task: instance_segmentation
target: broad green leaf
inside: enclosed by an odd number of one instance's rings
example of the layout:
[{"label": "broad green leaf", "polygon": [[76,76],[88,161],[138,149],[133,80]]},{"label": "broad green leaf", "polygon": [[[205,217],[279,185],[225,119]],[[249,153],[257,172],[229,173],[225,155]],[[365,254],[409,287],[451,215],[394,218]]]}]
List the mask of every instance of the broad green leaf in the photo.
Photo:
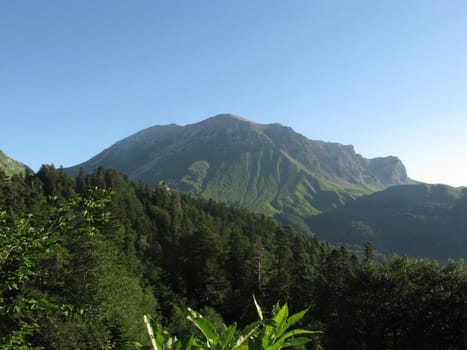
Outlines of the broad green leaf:
[{"label": "broad green leaf", "polygon": [[241,332],[241,334],[245,334],[250,333],[251,330],[256,329],[262,324],[264,324],[260,321],[254,321],[246,326]]},{"label": "broad green leaf", "polygon": [[194,343],[194,337],[192,336],[190,336],[188,340],[187,339],[186,344],[183,344],[182,349],[186,350],[190,350],[192,347]]},{"label": "broad green leaf", "polygon": [[165,338],[161,331],[157,330],[159,331],[156,331],[156,335],[155,337],[157,348],[162,349],[164,348]]},{"label": "broad green leaf", "polygon": [[279,325],[283,323],[287,318],[289,314],[288,307],[287,303],[285,303],[275,315],[274,314],[273,320],[275,320]]},{"label": "broad green leaf", "polygon": [[244,345],[241,345],[237,347],[233,348],[236,350],[247,350],[249,349],[248,345],[242,344]]},{"label": "broad green leaf", "polygon": [[289,338],[296,335],[311,334],[316,334],[323,333],[318,331],[313,331],[302,329],[294,329],[282,335],[277,341],[277,342],[282,344],[283,343]]},{"label": "broad green leaf", "polygon": [[235,332],[237,327],[236,323],[235,323],[226,328],[226,335],[224,339],[221,343],[222,350],[223,349],[232,348],[232,344],[231,343]]},{"label": "broad green leaf", "polygon": [[259,320],[250,324],[243,330],[242,331],[236,342],[234,346],[234,348],[236,348],[248,341],[257,332],[259,328],[262,324]]},{"label": "broad green leaf", "polygon": [[275,336],[278,337],[287,329],[286,321],[289,314],[287,303],[282,306],[278,312],[274,315],[273,320],[277,322]]},{"label": "broad green leaf", "polygon": [[303,329],[296,329],[292,330],[287,332],[288,333],[283,334],[281,338],[287,338],[300,334],[312,334],[323,333],[320,331],[314,331]]},{"label": "broad green leaf", "polygon": [[209,343],[213,345],[215,345],[219,343],[219,336],[217,332],[213,326],[207,319],[203,318],[194,318],[188,317],[189,320],[194,323],[197,328],[201,331],[206,338]]},{"label": "broad green leaf", "polygon": [[297,338],[296,338],[289,340],[283,344],[281,348],[292,347],[296,347],[307,343],[311,341],[311,339],[307,337],[299,337]]},{"label": "broad green leaf", "polygon": [[287,319],[287,328],[291,327],[293,325],[303,318],[306,313],[308,312],[309,308],[306,309],[301,311],[294,314]]}]

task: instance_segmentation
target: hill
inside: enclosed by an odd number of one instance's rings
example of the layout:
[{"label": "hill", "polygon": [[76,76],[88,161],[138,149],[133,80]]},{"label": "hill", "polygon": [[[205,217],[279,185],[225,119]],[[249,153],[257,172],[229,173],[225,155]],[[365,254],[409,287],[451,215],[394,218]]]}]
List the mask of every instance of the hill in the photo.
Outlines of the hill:
[{"label": "hill", "polygon": [[230,203],[234,205],[270,215],[304,229],[303,217],[320,213],[341,206],[349,200],[384,188],[391,185],[413,183],[408,177],[401,161],[395,157],[367,159],[356,153],[352,146],[309,139],[289,128],[278,124],[261,125],[234,115],[223,114],[197,123],[184,126],[175,125],[155,126],[141,131],[118,142],[86,162],[65,170],[72,175],[77,175],[80,167],[91,171],[99,167],[112,168],[127,174],[131,179],[140,180],[150,186],[162,181],[187,193],[202,197]]},{"label": "hill", "polygon": [[467,244],[467,188],[455,188],[444,185],[435,185],[420,184],[416,185],[395,186],[373,194],[361,197],[343,207],[306,219],[309,226],[320,238],[335,242],[342,242],[359,245],[367,241],[373,242],[378,250],[387,253],[407,254],[417,257],[429,257],[444,260],[451,258],[467,258],[467,252],[465,248]]},{"label": "hill", "polygon": [[4,171],[7,175],[11,176],[12,175],[24,173],[27,169],[29,169],[27,166],[22,163],[11,158],[6,155],[0,150],[0,170]]}]

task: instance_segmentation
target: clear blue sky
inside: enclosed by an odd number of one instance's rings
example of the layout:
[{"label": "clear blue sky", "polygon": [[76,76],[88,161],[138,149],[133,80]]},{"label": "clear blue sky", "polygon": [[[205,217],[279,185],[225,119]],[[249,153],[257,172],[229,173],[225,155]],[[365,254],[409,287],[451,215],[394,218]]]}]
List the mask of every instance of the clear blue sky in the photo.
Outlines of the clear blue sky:
[{"label": "clear blue sky", "polygon": [[366,157],[396,155],[405,163],[410,177],[427,182],[467,185],[467,0],[368,0],[364,1],[342,0],[77,0],[1,0],[0,8],[0,150],[37,170],[42,163],[69,166],[85,161],[120,139],[149,126],[170,123],[184,124],[196,122],[219,113],[233,113],[260,123],[280,122],[313,139],[353,144],[357,152]]}]

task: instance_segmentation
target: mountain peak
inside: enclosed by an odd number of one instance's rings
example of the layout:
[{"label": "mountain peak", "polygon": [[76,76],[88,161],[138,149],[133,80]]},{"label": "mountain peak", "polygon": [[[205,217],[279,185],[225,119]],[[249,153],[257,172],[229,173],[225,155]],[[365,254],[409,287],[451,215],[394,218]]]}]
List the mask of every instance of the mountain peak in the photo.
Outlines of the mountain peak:
[{"label": "mountain peak", "polygon": [[251,121],[245,118],[234,114],[226,113],[221,113],[223,114],[218,114],[212,117],[207,119],[208,120],[216,119],[233,120],[237,120],[244,121],[252,123]]},{"label": "mountain peak", "polygon": [[231,114],[220,114],[199,122],[182,126],[158,126],[152,127],[123,140],[86,162],[69,169],[70,174],[76,174],[80,166],[91,170],[101,166],[115,169],[147,184],[154,184],[161,180],[182,191],[266,213],[292,217],[289,221],[295,222],[305,215],[315,214],[342,205],[351,198],[396,184],[409,183],[403,164],[396,158],[369,160],[355,153],[352,146],[311,140],[288,127],[277,124],[259,124],[239,116]]},{"label": "mountain peak", "polygon": [[214,116],[195,124],[201,124],[206,125],[206,124],[218,126],[225,126],[238,124],[242,124],[246,123],[253,126],[259,125],[252,121],[240,116],[232,114],[218,114]]}]

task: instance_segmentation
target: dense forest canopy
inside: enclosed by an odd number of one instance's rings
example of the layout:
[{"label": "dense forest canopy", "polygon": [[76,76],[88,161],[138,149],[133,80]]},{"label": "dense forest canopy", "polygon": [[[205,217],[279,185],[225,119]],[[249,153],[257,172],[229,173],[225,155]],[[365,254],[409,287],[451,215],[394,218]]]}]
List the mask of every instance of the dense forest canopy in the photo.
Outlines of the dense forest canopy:
[{"label": "dense forest canopy", "polygon": [[142,315],[150,315],[158,325],[183,338],[194,331],[185,318],[188,306],[200,311],[216,325],[236,322],[242,327],[256,318],[252,295],[269,311],[276,302],[287,303],[292,312],[311,308],[302,321],[303,328],[323,330],[306,347],[319,349],[462,349],[467,343],[467,271],[462,261],[443,264],[435,261],[396,256],[380,261],[375,259],[372,245],[364,245],[365,255],[359,258],[340,247],[330,246],[316,238],[279,225],[270,218],[209,200],[200,200],[172,189],[162,182],[153,188],[130,180],[117,172],[100,168],[89,174],[82,169],[74,179],[52,166],[43,166],[37,174],[8,176],[0,171],[0,349],[134,349],[135,342],[149,344]]}]

